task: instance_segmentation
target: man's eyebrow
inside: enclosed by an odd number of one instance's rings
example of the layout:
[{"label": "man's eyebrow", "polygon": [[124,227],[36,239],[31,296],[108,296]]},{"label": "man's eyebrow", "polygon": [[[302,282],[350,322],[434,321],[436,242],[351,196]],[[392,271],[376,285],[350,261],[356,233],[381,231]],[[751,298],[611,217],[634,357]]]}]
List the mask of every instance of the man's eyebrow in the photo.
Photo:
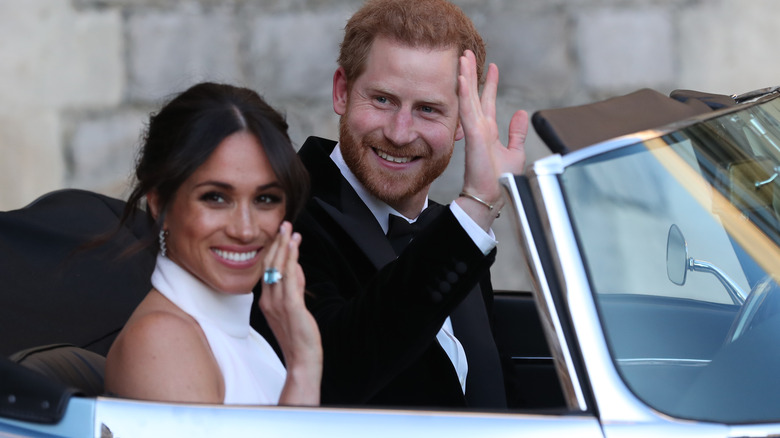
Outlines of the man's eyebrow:
[{"label": "man's eyebrow", "polygon": [[[429,106],[442,107],[446,106],[446,100],[439,98],[434,98],[429,96],[415,101],[416,105],[424,105]],[[384,87],[372,86],[367,87],[367,94],[376,94],[385,95],[397,98],[398,94]]]}]

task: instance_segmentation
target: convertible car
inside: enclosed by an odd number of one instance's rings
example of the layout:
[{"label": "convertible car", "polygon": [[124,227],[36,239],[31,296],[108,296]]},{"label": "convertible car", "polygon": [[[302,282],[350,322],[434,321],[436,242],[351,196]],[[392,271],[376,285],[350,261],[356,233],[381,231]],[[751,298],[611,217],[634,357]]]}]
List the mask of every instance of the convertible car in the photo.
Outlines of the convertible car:
[{"label": "convertible car", "polygon": [[645,436],[752,437],[780,436],[780,167],[780,87],[735,96],[716,95],[682,90],[667,96],[648,89],[586,105],[538,111],[532,117],[534,128],[554,154],[530,164],[524,175],[505,175],[501,182],[509,201],[502,214],[511,218],[525,258],[517,260],[518,270],[528,270],[533,285],[528,291],[497,291],[495,299],[495,335],[502,350],[510,352],[506,370],[510,408],[501,411],[412,409],[401,407],[328,406],[312,408],[204,405],[146,402],[105,396],[102,390],[102,366],[108,347],[127,317],[148,289],[154,255],[142,251],[126,255],[126,249],[148,237],[143,219],[114,232],[123,202],[77,189],[50,193],[23,209],[0,213],[0,437],[144,437],[167,436],[210,437],[257,435],[268,437],[429,436],[466,437],[638,437]]}]

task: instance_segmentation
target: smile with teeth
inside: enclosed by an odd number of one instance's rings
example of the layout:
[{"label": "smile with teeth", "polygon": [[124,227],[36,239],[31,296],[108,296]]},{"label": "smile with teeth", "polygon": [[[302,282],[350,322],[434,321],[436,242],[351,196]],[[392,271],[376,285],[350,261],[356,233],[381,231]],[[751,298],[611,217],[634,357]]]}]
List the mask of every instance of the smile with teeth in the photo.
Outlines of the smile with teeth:
[{"label": "smile with teeth", "polygon": [[255,257],[257,253],[257,250],[246,252],[234,252],[226,251],[218,249],[215,249],[212,251],[220,257],[230,261],[241,262],[249,260]]},{"label": "smile with teeth", "polygon": [[411,161],[412,161],[412,157],[395,157],[388,154],[378,149],[375,149],[375,151],[379,157],[387,161],[393,162],[396,163],[407,163]]}]

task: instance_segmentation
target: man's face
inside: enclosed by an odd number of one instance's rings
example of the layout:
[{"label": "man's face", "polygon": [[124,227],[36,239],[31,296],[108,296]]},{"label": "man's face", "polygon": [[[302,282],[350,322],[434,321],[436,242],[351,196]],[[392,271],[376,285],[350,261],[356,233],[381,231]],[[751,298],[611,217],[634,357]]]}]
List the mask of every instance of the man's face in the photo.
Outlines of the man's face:
[{"label": "man's face", "polygon": [[365,69],[348,90],[342,68],[334,76],[334,108],[340,116],[340,141],[342,153],[347,164],[364,186],[375,196],[405,214],[414,206],[419,210],[431,184],[446,168],[453,152],[454,142],[463,136],[458,120],[458,99],[456,94],[458,55],[456,48],[440,50],[410,48],[387,38],[380,37],[375,40],[367,59]]}]

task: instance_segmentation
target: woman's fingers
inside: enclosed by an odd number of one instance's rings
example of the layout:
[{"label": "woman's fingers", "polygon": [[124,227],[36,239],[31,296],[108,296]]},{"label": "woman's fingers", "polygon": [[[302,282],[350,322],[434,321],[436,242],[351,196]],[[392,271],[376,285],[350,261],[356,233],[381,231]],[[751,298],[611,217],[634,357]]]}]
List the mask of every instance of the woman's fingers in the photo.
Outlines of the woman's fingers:
[{"label": "woman's fingers", "polygon": [[264,267],[266,270],[270,268],[275,267],[274,262],[280,246],[280,241],[283,231],[285,223],[283,222],[280,226],[279,232],[274,237],[272,240],[264,257],[263,262]]},{"label": "woman's fingers", "polygon": [[281,318],[285,315],[304,307],[303,293],[304,287],[304,278],[302,270],[298,263],[299,247],[301,239],[300,233],[293,233],[291,223],[284,221],[280,227],[279,233],[271,244],[264,260],[266,270],[274,268],[282,275],[281,279],[271,285],[264,281],[263,292],[260,301],[261,308],[269,319],[276,317]]},{"label": "woman's fingers", "polygon": [[298,233],[292,233],[287,244],[287,254],[284,272],[287,277],[288,282],[286,286],[288,295],[289,293],[293,299],[302,301],[303,293],[303,279],[302,270],[298,263],[299,247],[301,240],[301,235]]},{"label": "woman's fingers", "polygon": [[290,223],[286,221],[281,224],[278,233],[273,240],[264,259],[264,268],[266,271],[272,268],[277,270],[282,276],[282,280],[284,279],[285,269],[285,265],[288,249],[288,245],[292,228]]}]

